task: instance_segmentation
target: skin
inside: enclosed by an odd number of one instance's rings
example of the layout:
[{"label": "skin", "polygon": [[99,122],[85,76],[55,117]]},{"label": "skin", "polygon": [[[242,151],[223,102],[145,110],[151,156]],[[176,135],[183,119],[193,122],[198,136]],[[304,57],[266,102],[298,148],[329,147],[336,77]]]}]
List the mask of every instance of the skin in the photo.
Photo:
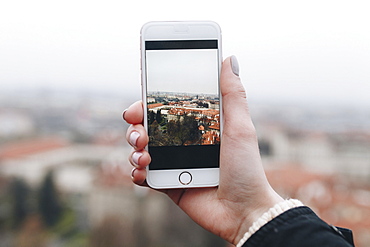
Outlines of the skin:
[{"label": "skin", "polygon": [[[272,188],[268,182],[264,172],[258,147],[256,132],[249,113],[245,90],[239,78],[232,70],[230,57],[223,62],[221,73],[220,82],[223,104],[224,121],[220,157],[220,182],[218,187],[212,188],[188,189],[169,189],[160,191],[166,194],[186,213],[199,225],[233,244],[237,244],[253,223],[267,210],[283,200]],[[143,126],[143,104],[139,100],[124,111],[123,117],[131,125],[128,129],[126,138],[134,150],[129,158],[130,162],[134,167],[132,174],[132,180],[136,185],[146,186],[146,167],[150,162],[150,155],[144,149],[149,140],[146,131]]]}]

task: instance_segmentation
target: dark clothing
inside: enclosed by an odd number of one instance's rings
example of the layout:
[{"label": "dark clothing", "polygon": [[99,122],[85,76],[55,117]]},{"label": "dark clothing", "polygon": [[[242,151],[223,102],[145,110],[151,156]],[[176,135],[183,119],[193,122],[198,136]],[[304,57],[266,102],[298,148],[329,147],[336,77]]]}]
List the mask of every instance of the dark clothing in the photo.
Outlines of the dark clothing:
[{"label": "dark clothing", "polygon": [[244,243],[243,247],[294,247],[314,247],[318,246],[333,247],[354,247],[352,233],[349,229],[338,228],[328,225],[323,221],[309,208],[304,206],[291,209],[283,213],[266,224],[255,233]]}]

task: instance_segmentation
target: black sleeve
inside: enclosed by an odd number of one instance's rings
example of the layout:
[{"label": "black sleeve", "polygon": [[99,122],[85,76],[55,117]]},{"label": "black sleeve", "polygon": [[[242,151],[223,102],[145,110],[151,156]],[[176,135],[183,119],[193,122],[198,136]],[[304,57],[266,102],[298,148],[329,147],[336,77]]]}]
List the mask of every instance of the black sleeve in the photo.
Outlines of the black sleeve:
[{"label": "black sleeve", "polygon": [[261,228],[248,239],[242,247],[289,247],[293,246],[306,247],[318,246],[333,247],[354,247],[351,230],[331,226],[322,221],[309,207],[298,207],[289,210],[280,215],[269,222]]}]

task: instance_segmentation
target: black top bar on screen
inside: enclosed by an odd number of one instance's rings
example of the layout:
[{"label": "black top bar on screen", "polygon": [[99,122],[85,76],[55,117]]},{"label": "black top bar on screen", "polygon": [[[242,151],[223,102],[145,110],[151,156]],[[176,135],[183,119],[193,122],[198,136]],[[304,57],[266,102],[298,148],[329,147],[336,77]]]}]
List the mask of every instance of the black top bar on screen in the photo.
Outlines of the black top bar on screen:
[{"label": "black top bar on screen", "polygon": [[218,47],[218,41],[216,40],[170,40],[166,41],[145,41],[145,49],[148,50],[168,50],[187,49],[217,49]]}]

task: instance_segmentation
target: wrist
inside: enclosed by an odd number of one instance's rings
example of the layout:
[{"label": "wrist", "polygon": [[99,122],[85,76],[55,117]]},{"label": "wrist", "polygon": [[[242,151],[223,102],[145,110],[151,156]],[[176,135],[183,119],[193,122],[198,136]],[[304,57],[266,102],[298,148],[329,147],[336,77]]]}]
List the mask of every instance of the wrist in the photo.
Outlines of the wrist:
[{"label": "wrist", "polygon": [[235,247],[239,247],[243,245],[249,238],[250,237],[262,227],[275,218],[281,214],[293,208],[297,207],[304,206],[303,203],[298,200],[294,199],[287,199],[289,200],[285,200],[281,201],[262,214],[258,219],[253,222],[253,223],[238,242],[237,246]]},{"label": "wrist", "polygon": [[248,208],[244,215],[246,215],[242,220],[236,235],[234,242],[235,245],[244,237],[245,233],[249,231],[250,227],[266,212],[276,205],[285,201],[282,197],[281,197],[273,190],[271,190],[269,195],[264,196],[260,196],[261,200],[257,202],[256,200],[253,204],[253,208]]}]

